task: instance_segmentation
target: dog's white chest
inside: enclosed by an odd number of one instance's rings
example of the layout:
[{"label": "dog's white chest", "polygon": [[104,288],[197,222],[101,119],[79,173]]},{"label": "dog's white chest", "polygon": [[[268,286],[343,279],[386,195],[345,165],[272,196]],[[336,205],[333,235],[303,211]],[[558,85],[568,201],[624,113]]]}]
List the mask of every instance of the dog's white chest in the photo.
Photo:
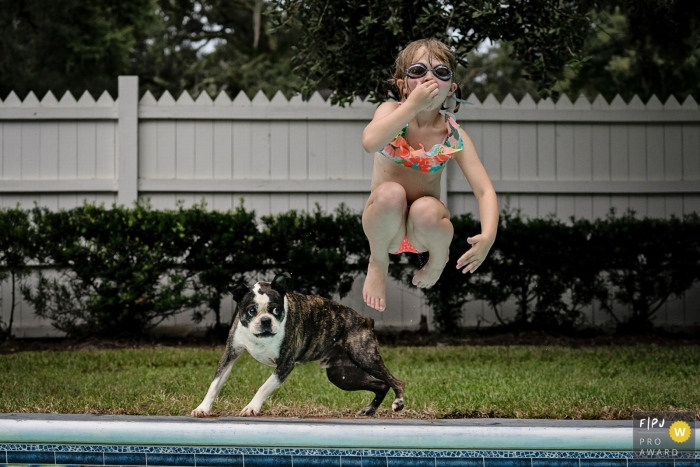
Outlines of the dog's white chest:
[{"label": "dog's white chest", "polygon": [[254,359],[263,364],[276,367],[280,352],[280,348],[284,337],[284,326],[280,327],[280,331],[275,335],[270,337],[259,338],[255,336],[244,326],[239,321],[232,344],[236,347],[244,347]]}]

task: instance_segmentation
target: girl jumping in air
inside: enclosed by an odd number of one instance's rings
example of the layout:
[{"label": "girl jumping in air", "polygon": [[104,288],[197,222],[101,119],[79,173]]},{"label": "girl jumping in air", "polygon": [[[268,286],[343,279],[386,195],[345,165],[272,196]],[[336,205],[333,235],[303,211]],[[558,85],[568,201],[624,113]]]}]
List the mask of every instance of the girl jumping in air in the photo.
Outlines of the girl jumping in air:
[{"label": "girl jumping in air", "polygon": [[378,106],[373,118],[363,132],[362,143],[366,152],[375,153],[371,190],[362,218],[364,231],[369,241],[371,253],[368,270],[363,289],[363,299],[367,305],[379,311],[386,309],[386,283],[390,254],[429,252],[429,260],[411,281],[418,287],[427,288],[435,284],[448,260],[453,231],[448,208],[439,201],[441,172],[448,160],[453,158],[462,170],[478,201],[482,233],[466,239],[472,247],[457,260],[456,267],[464,273],[473,272],[482,264],[495,240],[498,222],[498,209],[496,193],[468,135],[458,126],[452,114],[441,110],[450,106],[458,86],[453,80],[457,62],[448,47],[436,40],[424,39],[410,44],[398,54],[393,80],[401,97],[401,102],[386,102]]}]

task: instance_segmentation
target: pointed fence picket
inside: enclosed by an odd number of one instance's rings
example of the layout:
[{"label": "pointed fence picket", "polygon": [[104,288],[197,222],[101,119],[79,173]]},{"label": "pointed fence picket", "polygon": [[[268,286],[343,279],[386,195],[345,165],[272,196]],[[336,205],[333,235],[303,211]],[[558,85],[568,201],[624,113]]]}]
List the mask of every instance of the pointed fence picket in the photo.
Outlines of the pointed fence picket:
[{"label": "pointed fence picket", "polygon": [[[172,208],[179,201],[189,205],[205,200],[211,209],[224,210],[236,207],[243,198],[245,206],[261,215],[296,209],[311,210],[317,205],[330,212],[341,203],[361,212],[369,192],[373,158],[361,148],[362,129],[373,116],[377,104],[357,100],[344,108],[333,106],[316,91],[306,102],[298,95],[288,98],[278,90],[270,100],[261,90],[251,98],[242,92],[233,97],[222,91],[216,96],[184,92],[175,98],[167,90],[157,98],[149,91],[136,100],[137,79],[121,81],[118,101],[104,91],[97,100],[86,91],[77,98],[67,91],[59,99],[50,91],[40,98],[31,92],[21,100],[13,91],[0,102],[0,204],[30,207],[35,203],[55,209],[74,207],[84,201],[129,204],[139,198],[149,198],[155,208]],[[664,103],[654,95],[645,102],[636,95],[628,103],[618,95],[609,103],[600,95],[591,102],[586,97],[535,100],[528,95],[518,101],[510,94],[500,103],[492,94],[481,100],[471,94],[455,116],[470,138],[498,193],[500,206],[519,209],[527,216],[603,218],[613,207],[620,213],[631,207],[641,216],[664,217],[700,211],[700,110],[692,95],[680,101],[671,95]],[[388,298],[396,305],[380,315],[363,308],[360,279],[345,302],[374,317],[378,326],[416,327],[422,314],[430,314],[417,293],[392,283]],[[453,215],[470,212],[478,216],[478,207],[467,181],[454,162],[445,170],[442,196]],[[661,322],[688,326],[700,324],[697,312],[700,290],[696,287],[685,299],[668,304],[661,313]],[[465,315],[467,325],[496,321],[484,305],[471,303]],[[17,325],[31,335],[44,332],[24,304]],[[598,323],[607,319],[598,309],[587,312],[590,321]],[[179,317],[169,324],[186,324],[189,318]],[[7,316],[7,304],[3,302],[1,316]]]}]

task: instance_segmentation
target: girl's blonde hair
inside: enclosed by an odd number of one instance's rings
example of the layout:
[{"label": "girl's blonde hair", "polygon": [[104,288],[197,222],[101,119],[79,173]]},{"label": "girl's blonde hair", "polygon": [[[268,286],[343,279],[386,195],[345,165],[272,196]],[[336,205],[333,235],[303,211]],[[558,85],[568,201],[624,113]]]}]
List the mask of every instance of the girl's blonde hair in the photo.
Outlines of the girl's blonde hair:
[{"label": "girl's blonde hair", "polygon": [[388,82],[396,87],[401,95],[403,91],[398,88],[397,80],[404,78],[407,68],[413,63],[413,59],[421,49],[425,49],[429,57],[437,60],[447,65],[455,74],[457,66],[456,58],[450,49],[443,43],[437,40],[431,39],[420,39],[409,44],[403,49],[399,53],[396,59],[394,75]]}]

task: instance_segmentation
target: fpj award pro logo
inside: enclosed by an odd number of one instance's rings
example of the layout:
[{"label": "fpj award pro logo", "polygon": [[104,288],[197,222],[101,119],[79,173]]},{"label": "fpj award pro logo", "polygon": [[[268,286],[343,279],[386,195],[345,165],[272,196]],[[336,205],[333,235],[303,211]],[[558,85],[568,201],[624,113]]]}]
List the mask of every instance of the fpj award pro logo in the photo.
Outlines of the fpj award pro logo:
[{"label": "fpj award pro logo", "polygon": [[658,461],[680,462],[684,461],[693,462],[695,457],[695,412],[635,412],[633,415],[634,427],[633,431],[634,441],[633,461]]}]

